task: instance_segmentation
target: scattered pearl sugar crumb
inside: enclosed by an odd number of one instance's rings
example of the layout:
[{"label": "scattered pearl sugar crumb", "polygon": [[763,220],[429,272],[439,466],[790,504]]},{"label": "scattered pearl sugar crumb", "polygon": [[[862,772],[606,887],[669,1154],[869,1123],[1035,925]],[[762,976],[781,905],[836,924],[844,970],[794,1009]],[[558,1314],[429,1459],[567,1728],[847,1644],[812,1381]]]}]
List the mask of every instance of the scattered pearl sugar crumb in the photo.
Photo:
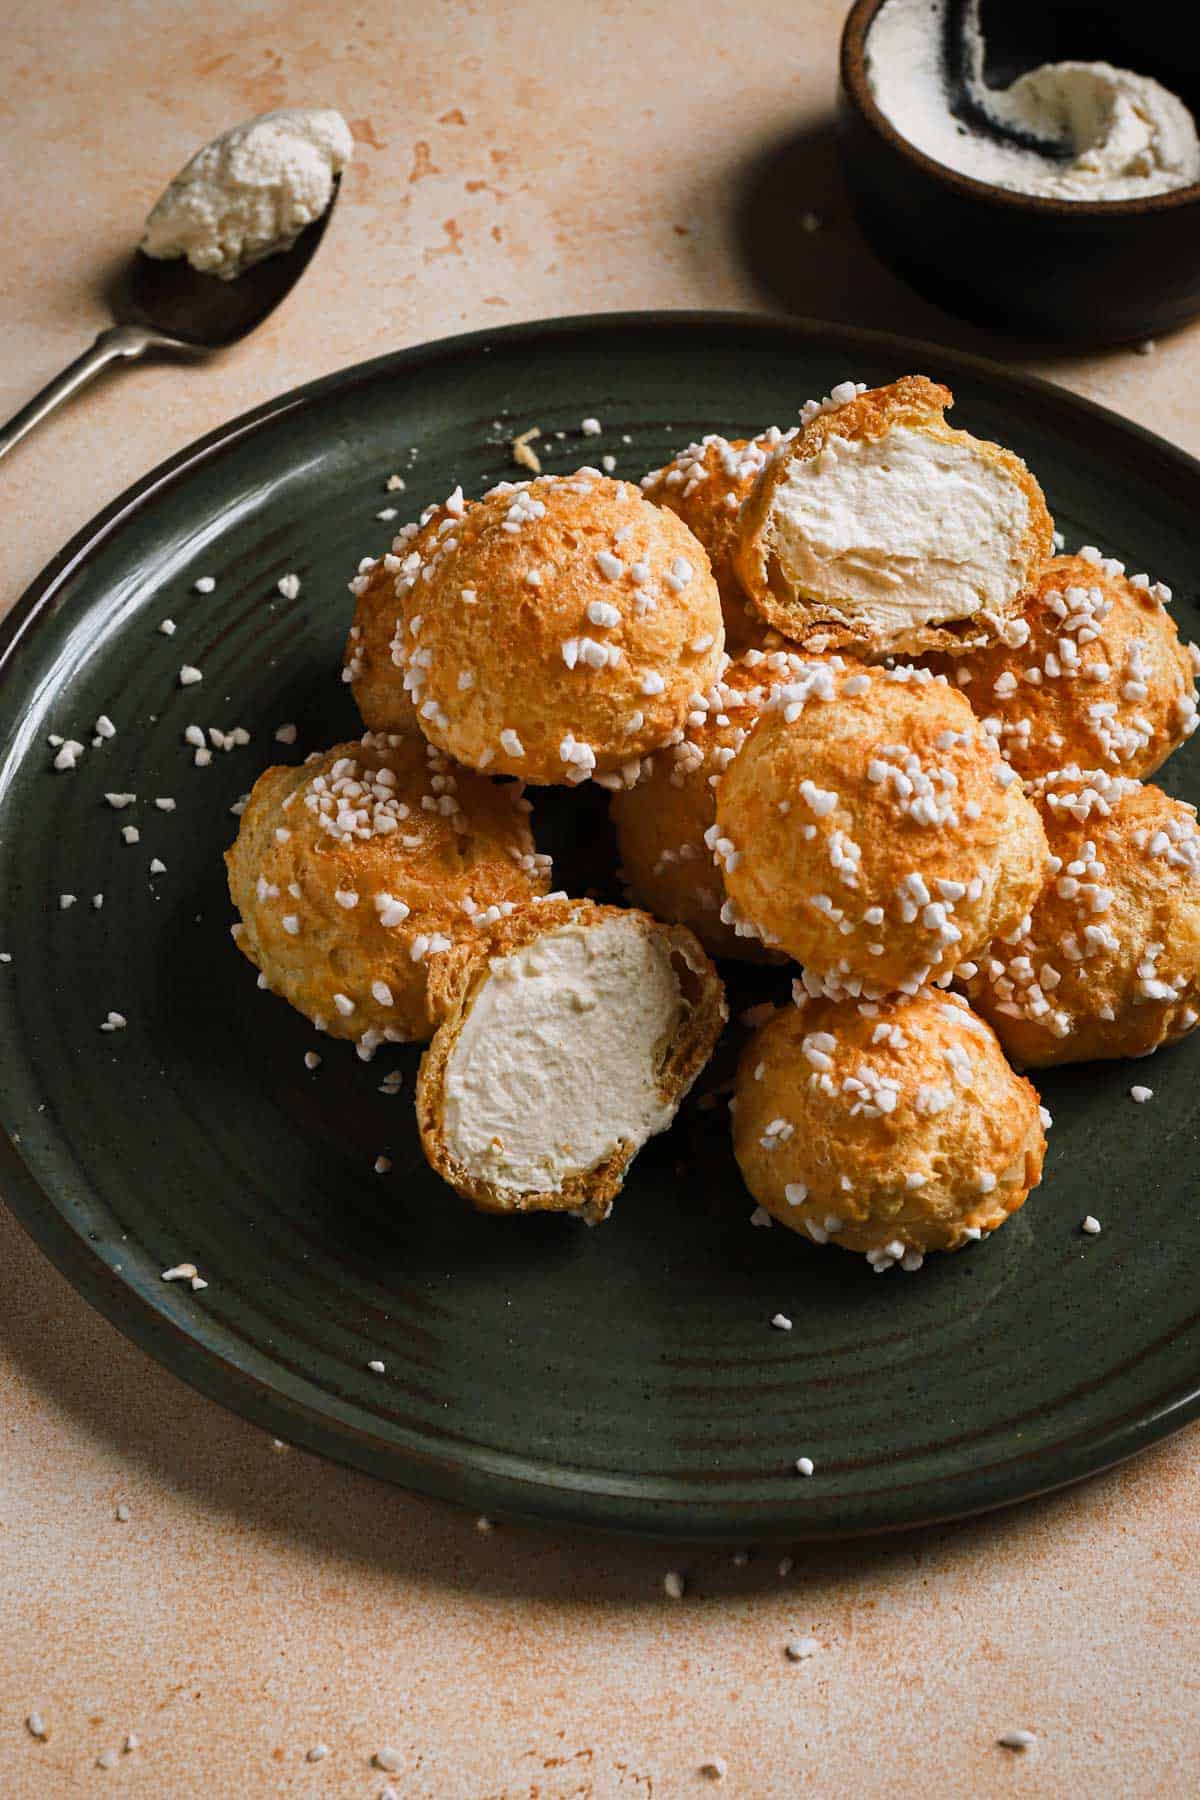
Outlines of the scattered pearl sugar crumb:
[{"label": "scattered pearl sugar crumb", "polygon": [[599,420],[594,417],[585,417],[581,422],[580,428],[583,435],[588,436],[597,436],[601,434],[602,427]]},{"label": "scattered pearl sugar crumb", "polygon": [[1153,1089],[1141,1084],[1130,1087],[1130,1096],[1137,1104],[1143,1104],[1149,1101],[1153,1096]]},{"label": "scattered pearl sugar crumb", "polygon": [[685,1577],[678,1571],[672,1570],[667,1572],[663,1579],[663,1589],[667,1596],[675,1600],[683,1599],[686,1589]]},{"label": "scattered pearl sugar crumb", "polygon": [[391,1159],[384,1155],[378,1155],[373,1165],[374,1172],[378,1174],[385,1174],[391,1171],[392,1167]]},{"label": "scattered pearl sugar crumb", "polygon": [[186,687],[200,683],[203,678],[201,670],[194,666],[185,664],[181,666],[178,677],[179,686]]},{"label": "scattered pearl sugar crumb", "polygon": [[380,1374],[385,1373],[385,1365],[382,1360],[372,1359],[367,1362],[366,1366],[369,1371]]},{"label": "scattered pearl sugar crumb", "polygon": [[122,1523],[129,1522],[131,1515],[131,1511],[128,1505],[122,1502],[117,1505],[115,1509],[115,1517],[117,1521]]},{"label": "scattered pearl sugar crumb", "polygon": [[403,1767],[403,1756],[401,1751],[390,1746],[384,1746],[376,1751],[371,1759],[374,1767],[388,1774],[396,1774],[401,1772]]},{"label": "scattered pearl sugar crumb", "polygon": [[49,1730],[40,1712],[32,1709],[26,1716],[26,1727],[31,1736],[40,1741],[46,1741],[49,1737]]},{"label": "scattered pearl sugar crumb", "polygon": [[329,1747],[324,1742],[318,1742],[311,1746],[306,1754],[306,1760],[310,1763],[316,1763],[325,1759],[330,1753]]},{"label": "scattered pearl sugar crumb", "polygon": [[475,1529],[478,1534],[486,1536],[491,1534],[494,1529],[494,1524],[492,1520],[485,1515],[480,1515],[475,1522]]},{"label": "scattered pearl sugar crumb", "polygon": [[279,594],[286,599],[293,600],[298,596],[301,588],[300,578],[295,573],[288,573],[279,579],[277,586]]},{"label": "scattered pearl sugar crumb", "polygon": [[296,723],[289,722],[279,725],[274,733],[275,741],[288,745],[294,745],[297,739],[298,731]]},{"label": "scattered pearl sugar crumb", "polygon": [[177,628],[175,621],[168,617],[162,620],[159,624],[158,629],[160,633],[169,637],[174,635]]},{"label": "scattered pearl sugar crumb", "polygon": [[789,1641],[785,1647],[785,1653],[788,1660],[792,1662],[799,1662],[807,1660],[816,1654],[821,1647],[818,1641],[810,1637],[805,1637]]},{"label": "scattered pearl sugar crumb", "polygon": [[1089,1214],[1083,1219],[1081,1227],[1082,1231],[1090,1235],[1099,1235],[1102,1229],[1100,1222],[1094,1216]]},{"label": "scattered pearl sugar crumb", "polygon": [[797,1458],[795,1465],[797,1472],[804,1477],[811,1477],[814,1472],[814,1464],[812,1459],[805,1455]]},{"label": "scattered pearl sugar crumb", "polygon": [[100,1029],[106,1032],[113,1032],[125,1029],[127,1025],[127,1018],[119,1012],[110,1010],[101,1024]]},{"label": "scattered pearl sugar crumb", "polygon": [[110,1747],[97,1754],[95,1766],[101,1770],[110,1770],[117,1765],[118,1757],[118,1752]]},{"label": "scattered pearl sugar crumb", "polygon": [[134,1731],[127,1734],[122,1747],[125,1753],[131,1753],[140,1747],[140,1740],[138,1736]]},{"label": "scattered pearl sugar crumb", "polygon": [[203,594],[207,594],[214,591],[216,583],[214,578],[210,576],[201,576],[195,580],[193,585],[195,591]]},{"label": "scattered pearl sugar crumb", "polygon": [[778,1330],[787,1332],[792,1330],[793,1326],[793,1321],[787,1316],[780,1312],[772,1316],[770,1323],[772,1327]]},{"label": "scattered pearl sugar crumb", "polygon": [[1002,1747],[1016,1751],[1024,1751],[1035,1745],[1037,1741],[1036,1736],[1033,1732],[1023,1729],[1017,1729],[1003,1732],[996,1741]]}]

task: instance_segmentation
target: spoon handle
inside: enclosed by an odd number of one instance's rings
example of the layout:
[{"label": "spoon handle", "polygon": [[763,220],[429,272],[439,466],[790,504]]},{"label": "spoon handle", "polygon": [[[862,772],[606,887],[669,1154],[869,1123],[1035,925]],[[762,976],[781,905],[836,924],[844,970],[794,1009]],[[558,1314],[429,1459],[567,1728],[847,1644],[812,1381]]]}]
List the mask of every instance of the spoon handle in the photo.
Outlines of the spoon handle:
[{"label": "spoon handle", "polygon": [[138,359],[149,348],[163,343],[161,336],[140,326],[124,325],[109,328],[99,334],[92,346],[57,376],[12,417],[0,430],[0,457],[4,456],[40,422],[79,391],[112,362]]}]

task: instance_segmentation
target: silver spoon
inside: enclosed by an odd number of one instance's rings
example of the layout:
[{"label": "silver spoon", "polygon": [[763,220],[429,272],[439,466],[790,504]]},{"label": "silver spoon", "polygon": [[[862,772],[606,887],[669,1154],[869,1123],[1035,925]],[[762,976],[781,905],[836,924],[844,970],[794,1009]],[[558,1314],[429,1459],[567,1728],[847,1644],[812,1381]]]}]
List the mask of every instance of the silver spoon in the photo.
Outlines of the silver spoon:
[{"label": "silver spoon", "polygon": [[334,177],[332,199],[322,215],[304,228],[289,249],[266,256],[231,281],[195,271],[184,259],[152,260],[139,249],[126,269],[112,307],[115,324],[100,333],[90,348],[58,375],[0,429],[0,458],[111,363],[135,361],[151,350],[202,358],[235,342],[256,328],[278,305],[302,275],[320,243],[337,202],[341,175]]}]

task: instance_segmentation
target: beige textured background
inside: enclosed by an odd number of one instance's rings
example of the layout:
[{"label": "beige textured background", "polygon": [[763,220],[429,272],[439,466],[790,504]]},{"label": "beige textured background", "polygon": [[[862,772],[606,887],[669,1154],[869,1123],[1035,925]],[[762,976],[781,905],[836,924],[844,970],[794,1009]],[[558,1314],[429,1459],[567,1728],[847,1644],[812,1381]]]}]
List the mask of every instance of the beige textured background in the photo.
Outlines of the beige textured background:
[{"label": "beige textured background", "polygon": [[[192,1395],[91,1314],[0,1211],[0,1795],[378,1796],[388,1783],[369,1760],[385,1744],[402,1753],[396,1793],[447,1800],[684,1795],[712,1790],[699,1765],[722,1756],[730,1795],[1194,1795],[1200,1708],[1194,1653],[1200,1575],[1193,1432],[1076,1491],[986,1520],[838,1550],[800,1549],[785,1576],[770,1553],[735,1568],[728,1555],[572,1540],[508,1528],[481,1538],[469,1519],[288,1451]],[[876,265],[849,220],[828,133],[841,5],[825,0],[646,7],[578,0],[245,3],[206,9],[174,0],[9,1],[0,66],[0,158],[7,226],[0,266],[0,412],[9,413],[104,322],[96,290],[166,178],[213,131],[270,105],[324,100],[344,110],[361,145],[328,241],[300,292],[253,340],[206,369],[161,365],[120,373],[0,466],[0,607],[9,603],[63,540],[124,485],[197,434],[287,386],[392,347],[465,328],[553,313],[636,306],[779,306],[895,327],[1026,363],[1200,450],[1200,327],[1147,355],[1040,356],[961,327],[910,295]],[[1040,1734],[1024,1757],[995,1747],[997,1733],[1019,1724]],[[823,1647],[807,1664],[788,1664],[783,1644],[811,1633]],[[666,1568],[687,1567],[690,1593],[674,1604],[660,1590]],[[95,1760],[132,1730],[141,1746],[106,1771]],[[52,1734],[35,1744],[22,1721],[36,1706]],[[809,208],[827,221],[812,237],[791,222]],[[316,1767],[304,1755],[320,1739],[332,1753]]]}]

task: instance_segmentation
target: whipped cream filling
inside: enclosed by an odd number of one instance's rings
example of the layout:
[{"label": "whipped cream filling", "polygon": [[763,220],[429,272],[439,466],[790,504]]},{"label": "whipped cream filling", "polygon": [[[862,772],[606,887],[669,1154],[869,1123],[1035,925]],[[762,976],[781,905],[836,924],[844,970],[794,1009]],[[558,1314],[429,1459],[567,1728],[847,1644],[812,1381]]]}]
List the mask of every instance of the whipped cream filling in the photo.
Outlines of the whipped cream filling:
[{"label": "whipped cream filling", "polygon": [[186,258],[193,268],[229,280],[262,258],[291,247],[301,230],[324,214],[332,198],[334,178],[353,156],[353,138],[342,116],[334,109],[302,108],[267,112],[235,127],[200,150],[177,175],[155,205],[147,219],[141,246],[145,254],[156,259]]},{"label": "whipped cream filling", "polygon": [[775,558],[787,583],[805,597],[869,624],[882,638],[917,624],[941,624],[967,618],[984,608],[1004,610],[1021,578],[1019,547],[1028,519],[1028,498],[1006,469],[982,456],[970,443],[944,440],[911,427],[898,426],[874,439],[856,440],[832,437],[815,457],[795,461],[773,495],[770,518]]},{"label": "whipped cream filling", "polygon": [[659,1080],[664,1057],[682,1016],[684,1000],[666,939],[648,934],[635,920],[610,918],[593,925],[568,925],[494,961],[462,1025],[445,1069],[445,1145],[473,1176],[516,1191],[554,1192],[570,1174],[594,1169],[622,1144],[637,1148],[668,1125],[677,1108],[660,1095]]},{"label": "whipped cream filling", "polygon": [[[988,88],[984,76],[985,48],[977,0],[967,9],[962,42],[962,78],[949,69],[946,47],[947,0],[885,0],[867,38],[867,74],[877,104],[900,133],[925,155],[969,177],[1029,195],[1084,201],[1124,200],[1162,192],[1200,181],[1200,140],[1192,113],[1179,98],[1154,79],[1102,62],[1066,61],[1043,65],[1022,75],[1007,89]],[[965,98],[978,113],[974,124],[962,104]]]}]

